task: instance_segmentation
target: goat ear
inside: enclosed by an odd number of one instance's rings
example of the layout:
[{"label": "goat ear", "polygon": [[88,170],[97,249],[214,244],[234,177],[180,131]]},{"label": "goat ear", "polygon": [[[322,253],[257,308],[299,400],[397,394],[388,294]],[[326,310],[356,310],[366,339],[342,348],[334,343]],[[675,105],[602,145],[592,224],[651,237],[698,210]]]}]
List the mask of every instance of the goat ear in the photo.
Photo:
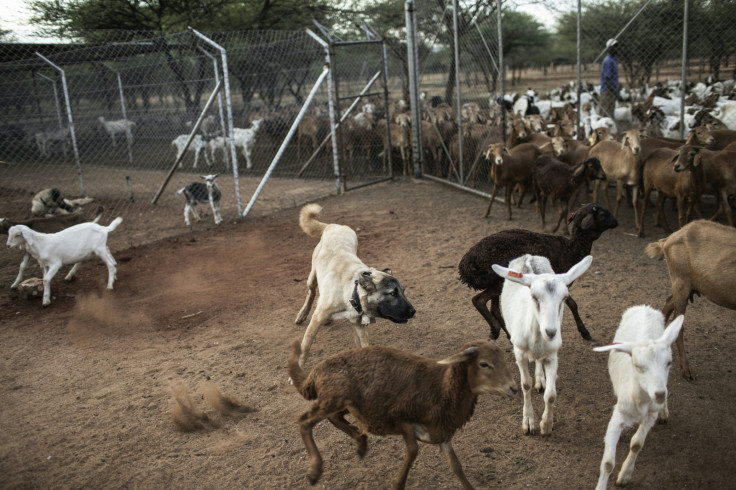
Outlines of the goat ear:
[{"label": "goat ear", "polygon": [[569,271],[561,276],[561,278],[566,285],[569,285],[587,271],[590,266],[592,262],[592,255],[588,255],[579,262],[572,267]]},{"label": "goat ear", "polygon": [[475,357],[478,355],[478,349],[475,345],[467,348],[460,353],[455,354],[442,360],[438,361],[438,363],[443,365],[454,364],[466,361]]},{"label": "goat ear", "polygon": [[392,275],[392,270],[390,268],[384,268],[382,272],[386,273],[384,274]]},{"label": "goat ear", "polygon": [[370,293],[376,290],[375,283],[374,285],[371,271],[363,271],[360,276],[359,281],[360,286],[364,288],[368,292]]},{"label": "goat ear", "polygon": [[625,353],[630,355],[633,348],[633,344],[626,342],[620,343],[614,343],[603,346],[597,347],[592,350],[599,352],[615,351]]},{"label": "goat ear", "polygon": [[530,285],[532,280],[535,275],[533,274],[524,274],[520,272],[501,266],[497,264],[493,264],[492,267],[495,273],[501,277],[526,286]]},{"label": "goat ear", "polygon": [[681,332],[684,320],[684,315],[680,315],[676,318],[675,318],[665,330],[663,334],[657,341],[662,342],[669,346],[673,344],[676,340]]}]

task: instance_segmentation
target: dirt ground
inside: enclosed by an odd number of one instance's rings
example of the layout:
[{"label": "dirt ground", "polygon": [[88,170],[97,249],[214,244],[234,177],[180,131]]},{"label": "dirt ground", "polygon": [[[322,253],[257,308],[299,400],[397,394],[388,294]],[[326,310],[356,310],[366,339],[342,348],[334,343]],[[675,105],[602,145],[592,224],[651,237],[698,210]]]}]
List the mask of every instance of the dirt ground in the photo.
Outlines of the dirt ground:
[{"label": "dirt ground", "polygon": [[[306,452],[295,421],[310,405],[288,384],[285,366],[290,342],[301,337],[304,327],[293,324],[304,299],[312,249],[318,241],[303,234],[297,223],[298,207],[272,215],[214,226],[209,221],[178,237],[130,247],[124,222],[110,240],[119,265],[114,292],[103,291],[107,270],[98,262],[84,264],[76,281],[64,283],[64,270],[54,279],[52,306],[42,309],[40,299],[22,300],[9,288],[22,256],[15,249],[0,253],[0,486],[6,488],[308,488]],[[554,433],[550,438],[521,435],[521,397],[482,396],[473,417],[452,441],[470,481],[479,488],[592,488],[596,483],[606,427],[615,401],[607,372],[607,354],[594,353],[593,347],[610,341],[624,309],[641,303],[661,307],[670,285],[664,262],[645,257],[645,244],[666,235],[649,220],[646,239],[634,237],[633,210],[623,205],[618,228],[606,232],[593,246],[594,265],[570,288],[593,339],[585,342],[578,334],[569,311],[564,315]],[[540,230],[534,206],[526,204],[507,222],[503,205],[495,204],[489,219],[481,219],[486,200],[432,181],[407,179],[386,183],[323,199],[322,221],[346,224],[357,230],[360,256],[367,265],[392,268],[418,312],[405,326],[379,320],[369,328],[371,343],[390,345],[437,359],[445,357],[473,338],[488,338],[488,327],[470,303],[473,292],[458,280],[457,264],[468,248],[486,235],[512,226]],[[733,457],[735,384],[721,382],[735,371],[736,313],[696,298],[685,321],[687,351],[696,381],[683,380],[675,359],[669,380],[671,421],[653,428],[639,457],[631,488],[736,488],[736,461]],[[404,457],[403,441],[397,437],[369,437],[369,453],[360,461],[346,435],[324,422],[314,432],[324,459],[324,474],[316,488],[388,489]],[[460,488],[438,448],[422,444],[406,485],[410,488]],[[340,320],[323,329],[314,344],[307,367],[336,352],[353,347],[351,326]],[[173,421],[176,397],[193,411],[202,410],[208,417],[200,429],[184,432]],[[612,483],[628,450],[632,430],[620,440]],[[511,344],[503,337],[498,341],[512,364]],[[228,397],[236,411],[216,411]],[[542,396],[534,394],[535,409],[541,414]],[[34,265],[26,277],[40,274]],[[668,205],[669,223],[676,222]]]}]

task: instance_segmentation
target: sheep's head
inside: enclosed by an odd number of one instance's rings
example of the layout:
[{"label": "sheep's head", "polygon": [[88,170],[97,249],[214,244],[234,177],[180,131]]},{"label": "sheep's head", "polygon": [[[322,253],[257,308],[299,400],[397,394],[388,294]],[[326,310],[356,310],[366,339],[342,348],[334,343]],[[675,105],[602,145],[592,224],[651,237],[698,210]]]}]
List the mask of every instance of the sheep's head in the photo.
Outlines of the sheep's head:
[{"label": "sheep's head", "polygon": [[715,138],[705,126],[699,126],[692,129],[689,134],[685,144],[690,145],[701,145],[706,147],[710,147],[715,141]]},{"label": "sheep's head", "polygon": [[514,396],[518,390],[504,353],[502,349],[495,343],[483,340],[477,340],[465,345],[458,353],[437,362],[444,365],[465,364],[467,368],[468,385],[472,393],[476,395],[495,392],[509,396]]},{"label": "sheep's head", "polygon": [[633,129],[625,132],[622,141],[621,148],[623,149],[628,146],[631,150],[634,155],[638,155],[641,151],[640,140],[640,134],[638,129]]},{"label": "sheep's head", "polygon": [[555,157],[560,158],[566,153],[567,148],[566,142],[562,136],[556,136],[551,138],[550,144],[551,144],[553,151]]},{"label": "sheep's head", "polygon": [[502,143],[495,143],[490,145],[489,145],[484,153],[484,157],[488,160],[497,165],[503,165],[503,154],[504,152],[508,153],[504,144]]},{"label": "sheep's head", "polygon": [[[667,327],[659,338],[635,343],[631,342],[615,343],[593,349],[598,352],[610,351],[630,355],[635,381],[643,389],[654,403],[661,405],[665,403],[667,398],[667,381],[672,358],[671,346],[677,338],[681,330],[685,315],[680,315]],[[660,320],[664,323],[663,315]]]},{"label": "sheep's head", "polygon": [[686,170],[689,168],[694,168],[699,166],[702,158],[700,153],[701,147],[688,145],[681,146],[679,150],[673,157],[672,161],[674,164],[673,168],[675,172],[681,172]]}]

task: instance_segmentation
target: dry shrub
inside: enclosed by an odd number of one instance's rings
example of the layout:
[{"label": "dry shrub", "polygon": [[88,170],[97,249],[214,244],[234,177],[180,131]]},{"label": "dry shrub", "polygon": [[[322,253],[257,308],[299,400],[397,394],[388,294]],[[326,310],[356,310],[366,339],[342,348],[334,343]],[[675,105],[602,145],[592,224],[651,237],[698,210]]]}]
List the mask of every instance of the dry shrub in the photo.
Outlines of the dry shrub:
[{"label": "dry shrub", "polygon": [[214,384],[205,382],[200,385],[200,388],[203,393],[205,401],[215,409],[220,416],[241,416],[248,413],[256,411],[256,409],[249,406],[240,401],[233,396],[228,394],[223,394]]}]

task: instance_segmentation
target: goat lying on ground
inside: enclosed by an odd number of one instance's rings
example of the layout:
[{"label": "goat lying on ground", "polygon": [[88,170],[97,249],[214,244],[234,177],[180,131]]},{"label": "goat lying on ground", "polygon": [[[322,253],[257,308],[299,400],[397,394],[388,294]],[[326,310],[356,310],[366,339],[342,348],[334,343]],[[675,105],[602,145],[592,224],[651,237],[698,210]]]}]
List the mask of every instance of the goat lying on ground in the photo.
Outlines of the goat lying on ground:
[{"label": "goat lying on ground", "polygon": [[667,404],[667,382],[672,357],[671,346],[681,332],[684,316],[680,315],[665,329],[665,319],[661,312],[648,306],[633,306],[625,311],[615,335],[613,344],[595,348],[597,352],[610,351],[608,366],[610,376],[617,399],[605,436],[605,447],[601,464],[597,490],[606,490],[609,476],[614,469],[616,448],[621,432],[627,427],[638,424],[638,428],[631,440],[629,453],[620,470],[616,484],[620,486],[627,484],[631,479],[637,456],[649,431],[658,419],[663,423],[667,421],[669,414]]},{"label": "goat lying on ground", "polygon": [[[476,341],[466,345],[456,354],[439,361],[419,356],[388,347],[374,346],[345,351],[320,362],[308,375],[301,367],[299,361],[301,353],[299,341],[294,341],[288,363],[288,372],[298,392],[307,400],[314,400],[309,410],[299,418],[299,429],[310,459],[308,478],[311,484],[316,484],[322,473],[322,459],[312,434],[313,427],[325,418],[355,441],[360,458],[367,452],[367,432],[379,435],[402,434],[407,447],[406,456],[401,470],[393,484],[394,489],[403,489],[410,469],[418,453],[417,440],[432,444],[439,444],[453,471],[466,489],[472,488],[452,447],[451,440],[455,432],[469,420],[474,410],[479,394],[495,392],[513,396],[517,390],[503,351],[495,343]],[[350,412],[361,428],[349,423],[344,417]]]},{"label": "goat lying on ground", "polygon": [[197,221],[202,220],[196,208],[197,203],[202,203],[209,202],[213,211],[215,224],[219,225],[223,220],[220,213],[220,206],[221,192],[214,179],[220,174],[201,175],[201,177],[207,182],[204,184],[197,182],[193,182],[175,192],[178,195],[184,195],[186,199],[184,213],[185,221],[187,226],[191,225],[189,214],[191,212]]},{"label": "goat lying on ground", "polygon": [[21,248],[34,257],[44,271],[43,280],[44,289],[43,296],[43,307],[51,303],[50,284],[51,280],[62,266],[75,264],[96,255],[106,263],[108,270],[108,280],[107,289],[112,289],[116,274],[115,261],[107,245],[108,234],[116,229],[123,219],[119,217],[106,227],[95,223],[83,223],[72,226],[56,233],[45,234],[36,232],[24,225],[17,225],[9,228],[7,246]]},{"label": "goat lying on ground", "polygon": [[[686,225],[678,231],[659,241],[651,243],[646,247],[645,252],[650,258],[665,258],[672,286],[672,293],[668,296],[662,309],[666,320],[674,312],[675,316],[684,315],[688,301],[695,294],[701,295],[717,305],[736,310],[736,266],[734,262],[734,244],[736,244],[736,229],[706,220],[696,220]],[[679,333],[677,341],[678,354],[683,377],[693,379],[684,348],[684,330]]]},{"label": "goat lying on ground", "polygon": [[534,388],[538,391],[544,390],[545,409],[540,424],[541,435],[549,436],[553,429],[553,414],[556,392],[558,353],[562,343],[561,330],[563,312],[562,303],[568,298],[568,286],[590,267],[592,256],[588,255],[563,274],[555,274],[549,260],[544,257],[526,254],[511,261],[508,268],[496,264],[492,266],[495,273],[505,279],[501,296],[501,305],[521,377],[521,384],[524,397],[522,427],[523,434],[535,434],[537,427],[531,396],[532,384],[528,368],[529,361],[535,362],[535,377]]},{"label": "goat lying on ground", "polygon": [[[548,257],[556,273],[566,271],[591,252],[593,243],[605,231],[616,227],[618,223],[607,210],[597,204],[585,204],[569,217],[570,238],[554,235],[538,233],[523,229],[511,229],[502,231],[484,238],[470,248],[460,261],[458,268],[461,282],[480,292],[471,301],[490,326],[490,337],[496,340],[502,328],[509,336],[498,303],[504,280],[491,270],[493,264],[506,265],[513,259],[526,253]],[[565,302],[573,314],[578,330],[583,338],[589,340],[591,337],[577,311],[577,303],[569,296]],[[491,301],[490,310],[485,306]]]},{"label": "goat lying on ground", "polygon": [[[7,234],[12,226],[19,225],[24,225],[37,232],[42,233],[55,233],[74,225],[91,221],[97,224],[104,210],[104,206],[99,206],[96,217],[91,219],[79,213],[68,214],[49,217],[34,218],[24,221],[14,221],[3,218],[0,219],[0,233]],[[24,272],[31,258],[31,254],[26,252],[20,266],[19,272],[17,277],[10,289],[15,289],[19,286],[23,279]],[[64,279],[68,281],[72,280],[81,263],[76,263]]]},{"label": "goat lying on ground", "polygon": [[45,217],[67,214],[74,211],[76,206],[81,206],[93,202],[94,198],[82,198],[70,200],[65,198],[62,192],[56,188],[49,188],[38,192],[32,199],[31,214],[36,217]]}]

